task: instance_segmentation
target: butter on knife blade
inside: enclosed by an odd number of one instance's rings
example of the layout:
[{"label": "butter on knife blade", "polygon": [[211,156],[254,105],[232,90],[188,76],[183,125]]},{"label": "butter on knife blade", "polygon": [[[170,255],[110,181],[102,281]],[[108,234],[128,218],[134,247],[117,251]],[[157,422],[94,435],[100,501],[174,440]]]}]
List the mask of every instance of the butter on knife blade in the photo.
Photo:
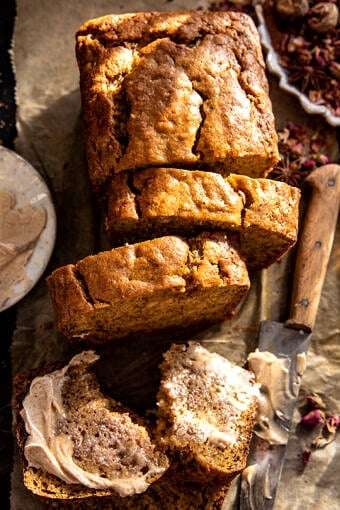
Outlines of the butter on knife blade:
[{"label": "butter on knife blade", "polygon": [[278,485],[281,474],[293,414],[306,361],[306,356],[315,322],[328,262],[333,243],[339,210],[340,196],[340,165],[329,164],[318,168],[311,173],[306,180],[311,187],[311,194],[298,243],[293,283],[290,316],[284,323],[272,321],[262,321],[260,325],[258,351],[249,357],[249,365],[257,374],[257,379],[262,385],[262,396],[260,401],[257,422],[248,460],[248,465],[242,475],[240,497],[240,510],[269,510],[273,508]]}]

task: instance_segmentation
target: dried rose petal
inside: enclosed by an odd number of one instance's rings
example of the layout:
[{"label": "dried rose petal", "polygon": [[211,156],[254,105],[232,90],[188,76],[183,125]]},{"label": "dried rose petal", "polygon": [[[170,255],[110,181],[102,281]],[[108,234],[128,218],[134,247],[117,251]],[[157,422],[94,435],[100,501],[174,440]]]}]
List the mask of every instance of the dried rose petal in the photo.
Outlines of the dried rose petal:
[{"label": "dried rose petal", "polygon": [[310,148],[313,153],[315,153],[319,152],[322,145],[322,141],[318,139],[313,139],[315,140],[311,140],[310,144]]},{"label": "dried rose petal", "polygon": [[307,395],[306,399],[310,407],[311,407],[314,409],[324,409],[327,407],[326,406],[320,395],[319,395],[315,393],[311,393],[313,394]]},{"label": "dried rose petal", "polygon": [[303,153],[304,145],[302,142],[294,142],[296,143],[292,143],[291,148],[291,149],[294,154],[301,155]]},{"label": "dried rose petal", "polygon": [[309,89],[308,96],[312,103],[313,102],[317,104],[325,104],[325,100],[323,97],[323,92],[319,90],[318,91],[314,90],[310,90]]},{"label": "dried rose petal", "polygon": [[329,68],[331,73],[335,78],[340,79],[340,63],[336,62],[331,62]]},{"label": "dried rose petal", "polygon": [[316,162],[322,165],[330,163],[330,158],[327,156],[323,154],[320,154],[316,156],[315,159]]},{"label": "dried rose petal", "polygon": [[313,440],[312,445],[315,449],[319,449],[324,448],[328,445],[335,440],[335,434],[331,434],[331,435],[327,437],[327,438],[323,436],[319,436]]},{"label": "dried rose petal", "polygon": [[312,459],[311,460],[312,451],[310,449],[306,448],[303,452],[302,456],[304,464],[308,464],[310,463]]},{"label": "dried rose petal", "polygon": [[285,182],[293,186],[303,189],[305,179],[315,167],[329,163],[330,159],[324,154],[328,149],[328,145],[323,130],[312,125],[304,126],[291,122],[287,122],[286,127],[278,132],[280,160],[274,167],[269,176],[269,178]]},{"label": "dried rose petal", "polygon": [[314,409],[305,415],[301,418],[300,423],[310,426],[314,426],[325,422],[325,415],[323,411],[319,409]]},{"label": "dried rose petal", "polygon": [[310,171],[314,169],[316,165],[314,160],[312,159],[308,159],[302,163],[302,168],[306,170],[310,170]]},{"label": "dried rose petal", "polygon": [[337,415],[333,415],[326,420],[325,424],[327,429],[330,434],[335,434],[340,425],[340,417]]},{"label": "dried rose petal", "polygon": [[292,138],[293,137],[300,138],[306,136],[306,128],[303,126],[293,122],[288,122],[287,125],[288,129],[290,130]]}]

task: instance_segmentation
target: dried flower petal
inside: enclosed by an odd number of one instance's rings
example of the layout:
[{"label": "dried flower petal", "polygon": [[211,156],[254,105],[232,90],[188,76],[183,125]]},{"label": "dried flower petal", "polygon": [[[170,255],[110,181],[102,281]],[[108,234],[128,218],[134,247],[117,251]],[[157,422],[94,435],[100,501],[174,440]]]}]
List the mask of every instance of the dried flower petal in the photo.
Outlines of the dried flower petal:
[{"label": "dried flower petal", "polygon": [[320,435],[315,439],[313,440],[312,445],[315,449],[320,449],[325,447],[335,440],[335,434],[331,434],[331,435],[326,438],[326,437]]},{"label": "dried flower petal", "polygon": [[319,395],[315,393],[311,393],[313,394],[307,395],[306,399],[310,407],[311,407],[314,409],[324,409],[327,407],[326,406],[320,395]]},{"label": "dried flower petal", "polygon": [[314,426],[325,422],[325,415],[323,411],[319,409],[314,409],[305,415],[301,418],[300,423],[310,426]]},{"label": "dried flower petal", "polygon": [[209,6],[209,11],[227,11],[232,10],[230,11],[244,12],[251,16],[255,19],[255,11],[254,6],[252,0],[229,0],[225,1],[217,2],[212,2]]},{"label": "dried flower petal", "polygon": [[330,158],[327,156],[323,154],[318,154],[315,159],[316,163],[323,165],[330,163]]},{"label": "dried flower petal", "polygon": [[330,71],[331,73],[335,78],[340,79],[340,63],[336,62],[331,62],[330,67]]},{"label": "dried flower petal", "polygon": [[291,136],[291,137],[300,138],[305,137],[307,133],[306,128],[303,126],[299,124],[289,121],[287,124],[287,128],[289,129]]},{"label": "dried flower petal", "polygon": [[335,434],[340,425],[340,417],[337,415],[333,415],[327,419],[325,424],[327,429],[330,434]]},{"label": "dried flower petal", "polygon": [[309,159],[305,161],[301,164],[302,168],[306,170],[310,170],[310,171],[314,169],[316,165],[314,160],[310,159]]},{"label": "dried flower petal", "polygon": [[315,129],[311,126],[306,127],[292,122],[288,122],[285,128],[278,132],[279,148],[281,159],[268,176],[269,178],[285,182],[296,187],[303,188],[304,180],[315,167],[331,162],[328,156],[321,151],[327,150],[327,137],[324,136],[323,130],[319,128]]},{"label": "dried flower petal", "polygon": [[302,456],[304,464],[308,464],[310,463],[312,459],[311,460],[312,451],[310,449],[306,448],[303,452]]}]

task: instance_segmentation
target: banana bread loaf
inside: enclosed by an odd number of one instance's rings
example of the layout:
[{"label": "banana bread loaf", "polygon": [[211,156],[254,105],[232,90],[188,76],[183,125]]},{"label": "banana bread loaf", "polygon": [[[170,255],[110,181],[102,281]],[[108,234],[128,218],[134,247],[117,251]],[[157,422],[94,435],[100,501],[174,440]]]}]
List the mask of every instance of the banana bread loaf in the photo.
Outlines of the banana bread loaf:
[{"label": "banana bread loaf", "polygon": [[201,234],[194,238],[187,239],[175,236],[167,236],[131,245],[123,246],[85,258],[74,265],[70,264],[57,269],[46,279],[54,307],[58,329],[72,341],[86,341],[90,343],[106,343],[115,340],[178,327],[205,326],[221,320],[232,315],[249,288],[249,278],[246,266],[236,250],[229,242],[225,234],[220,232]]},{"label": "banana bread loaf", "polygon": [[100,390],[95,374],[88,369],[99,357],[92,351],[84,351],[77,355],[64,367],[51,366],[21,373],[15,377],[14,384],[17,440],[22,456],[24,479],[25,486],[37,496],[52,499],[68,500],[111,495],[125,497],[146,491],[150,484],[160,478],[169,466],[168,458],[152,443],[147,426],[142,419],[111,398],[105,397]]},{"label": "banana bread loaf", "polygon": [[164,355],[164,360],[160,366],[162,378],[158,395],[158,432],[160,441],[164,443],[172,460],[170,470],[176,468],[176,461],[181,466],[186,478],[205,483],[209,480],[219,480],[230,481],[245,467],[256,414],[259,386],[255,381],[254,374],[230,362],[219,354],[210,352],[197,342],[190,342],[186,344],[173,344]]},{"label": "banana bread loaf", "polygon": [[297,238],[300,194],[300,190],[285,183],[266,179],[256,179],[235,174],[224,177],[216,173],[203,171],[191,171],[168,168],[148,169],[129,173],[125,172],[115,175],[111,182],[106,219],[106,225],[111,241],[114,246],[128,242],[135,242],[165,235],[192,235],[204,230],[214,230],[218,229],[236,232],[240,242],[240,253],[245,259],[249,270],[257,270],[267,267],[275,261],[280,259],[295,243]]},{"label": "banana bread loaf", "polygon": [[232,172],[258,177],[266,175],[278,160],[277,138],[259,37],[253,21],[245,13],[184,11],[180,12],[151,12],[110,15],[87,21],[76,33],[76,54],[79,67],[88,163],[90,179],[98,197],[105,197],[108,183],[114,173],[151,167],[168,166],[186,169],[206,169],[224,174]]}]

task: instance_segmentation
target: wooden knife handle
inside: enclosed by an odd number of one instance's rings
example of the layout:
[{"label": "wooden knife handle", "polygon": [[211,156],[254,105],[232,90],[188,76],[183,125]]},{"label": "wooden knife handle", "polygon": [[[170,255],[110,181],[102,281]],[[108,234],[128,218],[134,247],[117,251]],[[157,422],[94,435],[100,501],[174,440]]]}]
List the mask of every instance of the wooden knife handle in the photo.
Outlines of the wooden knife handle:
[{"label": "wooden knife handle", "polygon": [[314,170],[306,179],[311,187],[311,194],[298,242],[292,293],[290,316],[285,324],[289,327],[296,329],[302,329],[309,332],[313,329],[316,317],[327,267],[332,246],[339,212],[340,192],[340,165],[334,164],[328,164]]}]

